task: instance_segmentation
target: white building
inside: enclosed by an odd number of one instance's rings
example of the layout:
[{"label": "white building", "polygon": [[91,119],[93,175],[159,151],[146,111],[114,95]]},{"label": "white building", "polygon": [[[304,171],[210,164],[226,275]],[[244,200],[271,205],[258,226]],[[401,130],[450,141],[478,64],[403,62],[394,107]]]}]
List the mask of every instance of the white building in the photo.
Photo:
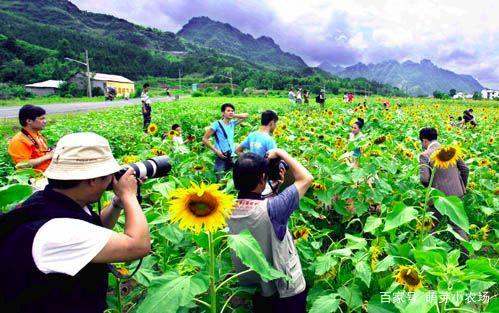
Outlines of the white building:
[{"label": "white building", "polygon": [[494,99],[499,98],[499,90],[485,89],[481,91],[482,98],[485,99]]},{"label": "white building", "polygon": [[471,94],[467,94],[463,92],[458,92],[451,98],[456,99],[472,99],[473,97],[473,95]]},{"label": "white building", "polygon": [[27,91],[38,96],[43,96],[53,94],[55,94],[58,89],[63,82],[64,81],[58,80],[48,80],[46,81],[41,82],[25,85],[26,92]]}]

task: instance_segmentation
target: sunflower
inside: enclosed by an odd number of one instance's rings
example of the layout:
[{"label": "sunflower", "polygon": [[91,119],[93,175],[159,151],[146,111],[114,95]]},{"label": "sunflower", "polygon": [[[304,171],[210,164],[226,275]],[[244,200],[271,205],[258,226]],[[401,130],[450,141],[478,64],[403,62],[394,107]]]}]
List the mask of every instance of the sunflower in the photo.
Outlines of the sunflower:
[{"label": "sunflower", "polygon": [[446,128],[446,130],[450,132],[451,130],[452,132],[452,126],[451,125],[447,125]]},{"label": "sunflower", "polygon": [[379,246],[375,245],[372,245],[369,250],[371,254],[371,269],[374,271],[376,268],[378,263],[379,257],[382,253],[382,251]]},{"label": "sunflower", "polygon": [[386,140],[386,136],[382,136],[380,137],[379,137],[374,140],[374,144],[378,144],[377,145],[384,143]]},{"label": "sunflower", "polygon": [[488,144],[491,145],[494,143],[494,137],[490,137],[488,141]]},{"label": "sunflower", "polygon": [[487,167],[490,166],[491,163],[490,162],[488,159],[482,159],[481,161],[480,159],[479,166],[483,167]]},{"label": "sunflower", "polygon": [[193,135],[189,135],[186,137],[186,141],[188,142],[192,142],[196,140],[196,137]]},{"label": "sunflower", "polygon": [[168,138],[171,139],[176,136],[179,136],[179,133],[177,131],[171,130],[168,132]]},{"label": "sunflower", "polygon": [[196,165],[195,167],[194,165],[194,170],[197,172],[203,172],[207,169],[202,165]]},{"label": "sunflower", "polygon": [[305,142],[309,140],[307,137],[301,137],[297,140],[300,142]]},{"label": "sunflower", "polygon": [[431,160],[436,168],[447,168],[453,166],[455,166],[458,160],[461,159],[462,155],[461,149],[456,145],[451,145],[449,146],[445,146],[440,148],[434,152],[433,152],[431,156]]},{"label": "sunflower", "polygon": [[322,184],[317,182],[313,182],[312,184],[312,188],[315,190],[326,190],[326,187]]},{"label": "sunflower", "polygon": [[214,232],[222,228],[226,225],[226,220],[230,215],[234,207],[234,197],[230,195],[226,194],[219,190],[219,184],[206,185],[202,182],[200,186],[192,182],[190,188],[180,188],[175,190],[170,193],[171,197],[169,211],[171,223],[179,222],[180,229],[188,229],[198,233],[203,229],[210,232]]},{"label": "sunflower", "polygon": [[151,153],[155,155],[156,156],[161,156],[165,155],[165,152],[159,148],[154,147],[152,148],[151,149]]},{"label": "sunflower", "polygon": [[154,135],[158,130],[158,128],[156,124],[152,123],[148,126],[147,131],[148,133],[152,135]]},{"label": "sunflower", "polygon": [[415,156],[414,155],[411,151],[407,150],[404,150],[404,154],[407,158],[411,159]]},{"label": "sunflower", "polygon": [[125,164],[129,164],[134,163],[139,161],[139,160],[138,156],[134,155],[130,155],[128,156],[124,156],[123,159],[122,159]]},{"label": "sunflower", "polygon": [[422,287],[422,277],[415,266],[408,266],[400,265],[395,272],[395,281],[400,284],[404,286],[408,291],[412,292],[417,290]]},{"label": "sunflower", "polygon": [[481,228],[480,227],[480,232],[482,235],[482,240],[486,241],[488,238],[490,230],[490,228],[488,224],[486,224],[486,225]]},{"label": "sunflower", "polygon": [[426,218],[421,218],[417,220],[417,222],[416,229],[421,232],[427,232],[431,231],[435,225],[432,218],[429,216],[424,217]]},{"label": "sunflower", "polygon": [[307,240],[310,234],[310,229],[304,226],[298,228],[293,232],[293,236],[295,240],[297,240],[301,238],[305,240]]}]

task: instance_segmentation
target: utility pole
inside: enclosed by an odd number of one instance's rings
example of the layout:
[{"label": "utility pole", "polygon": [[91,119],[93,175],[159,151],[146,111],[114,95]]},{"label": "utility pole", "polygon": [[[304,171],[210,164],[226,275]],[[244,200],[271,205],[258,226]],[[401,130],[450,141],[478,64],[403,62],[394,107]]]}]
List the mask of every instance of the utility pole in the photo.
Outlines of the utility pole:
[{"label": "utility pole", "polygon": [[233,82],[232,72],[230,72],[230,76],[231,90],[232,96],[234,95],[234,91]]},{"label": "utility pole", "polygon": [[179,90],[182,90],[181,79],[181,71],[180,66],[178,70],[179,84]]},{"label": "utility pole", "polygon": [[85,60],[87,73],[87,93],[88,97],[92,97],[91,82],[90,73],[89,60],[88,55],[88,51],[89,50],[85,49]]},{"label": "utility pole", "polygon": [[65,60],[77,63],[86,67],[87,85],[87,95],[88,97],[92,97],[90,70],[88,54],[88,50],[85,49],[85,62],[83,62],[66,57],[64,58]]}]

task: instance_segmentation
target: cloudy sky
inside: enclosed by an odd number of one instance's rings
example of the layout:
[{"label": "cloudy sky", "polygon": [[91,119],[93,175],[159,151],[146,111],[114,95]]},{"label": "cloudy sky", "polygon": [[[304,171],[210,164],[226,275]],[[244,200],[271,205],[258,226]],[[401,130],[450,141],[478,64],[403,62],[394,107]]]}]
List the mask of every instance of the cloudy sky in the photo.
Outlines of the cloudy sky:
[{"label": "cloudy sky", "polygon": [[239,1],[213,0],[109,0],[105,1],[85,0],[72,0],[80,9],[114,15],[138,24],[150,26],[165,30],[176,32],[193,16],[207,16],[216,20],[229,23],[241,30],[256,37],[263,35],[272,37],[282,49],[299,55],[311,66],[326,60],[334,64],[351,65],[357,62],[374,63],[389,59],[419,61],[427,57],[439,66],[463,74],[471,74],[485,86],[499,88],[499,0],[347,0],[269,0],[265,1],[249,0]]}]

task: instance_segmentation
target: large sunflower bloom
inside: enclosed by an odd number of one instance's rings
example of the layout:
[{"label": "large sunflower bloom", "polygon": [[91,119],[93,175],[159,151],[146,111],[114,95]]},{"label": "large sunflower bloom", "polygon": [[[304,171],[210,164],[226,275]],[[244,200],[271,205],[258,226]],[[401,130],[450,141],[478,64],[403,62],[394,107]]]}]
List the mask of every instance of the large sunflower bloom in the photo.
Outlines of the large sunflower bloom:
[{"label": "large sunflower bloom", "polygon": [[455,166],[458,160],[461,159],[462,155],[461,149],[456,145],[452,145],[450,146],[442,147],[433,152],[431,156],[431,160],[436,168],[446,168],[450,167]]},{"label": "large sunflower bloom", "polygon": [[169,194],[172,198],[169,209],[170,219],[174,223],[179,222],[180,229],[187,229],[199,233],[203,229],[210,232],[214,232],[222,228],[226,225],[226,220],[230,215],[234,207],[234,197],[219,190],[219,184],[205,185],[203,182],[200,186],[192,182],[190,188],[180,188],[173,191]]},{"label": "large sunflower bloom", "polygon": [[400,284],[404,286],[408,291],[412,292],[417,290],[422,287],[422,277],[419,273],[416,267],[412,266],[407,266],[401,265],[395,272],[395,281]]},{"label": "large sunflower bloom", "polygon": [[148,126],[147,131],[148,133],[152,135],[154,135],[158,130],[158,128],[156,124],[152,123]]}]

